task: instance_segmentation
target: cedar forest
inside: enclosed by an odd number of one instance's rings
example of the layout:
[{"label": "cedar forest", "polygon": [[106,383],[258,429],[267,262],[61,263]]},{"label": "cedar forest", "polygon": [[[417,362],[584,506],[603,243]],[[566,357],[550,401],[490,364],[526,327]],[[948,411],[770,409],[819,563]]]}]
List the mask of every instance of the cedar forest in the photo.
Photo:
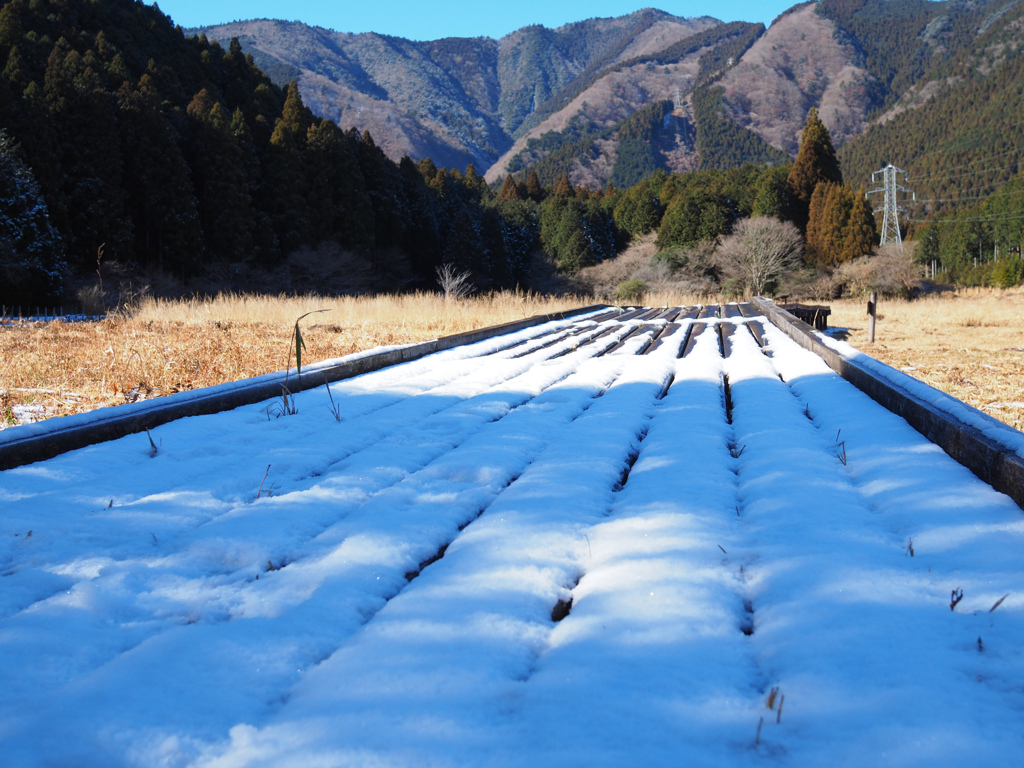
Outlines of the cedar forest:
[{"label": "cedar forest", "polygon": [[[794,223],[804,236],[804,269],[826,269],[864,257],[878,243],[877,225],[861,185],[845,185],[840,161],[861,179],[899,142],[908,142],[888,124],[867,131],[871,142],[853,142],[836,152],[816,110],[811,109],[796,161],[721,116],[721,89],[713,85],[718,60],[744,52],[764,29],[761,25],[731,24],[719,47],[707,54],[707,71],[694,97],[702,169],[672,176],[658,169],[650,146],[672,104],[658,101],[619,125],[620,154],[613,182],[600,191],[573,187],[567,175],[567,158],[593,150],[593,134],[584,123],[552,141],[544,160],[507,176],[499,188],[490,189],[471,164],[464,170],[438,168],[428,159],[391,161],[368,134],[316,117],[303,103],[296,84],[278,88],[234,39],[226,48],[202,36],[188,37],[156,8],[130,0],[9,0],[0,10],[0,304],[74,303],[74,285],[113,262],[130,275],[171,275],[181,287],[204,275],[221,274],[226,290],[240,290],[257,273],[271,274],[299,250],[329,243],[358,258],[392,289],[430,286],[441,263],[469,271],[479,289],[530,286],[532,255],[542,249],[565,275],[613,256],[633,238],[655,230],[663,261],[674,269],[687,260],[688,248],[729,235],[738,221],[756,215]],[[1024,179],[1008,161],[1000,178],[985,178],[969,206],[948,204],[949,190],[935,185],[932,219],[911,224],[921,264],[940,264],[946,279],[962,283],[1011,285],[1020,282]],[[979,144],[964,145],[947,115],[969,98],[990,106],[973,120],[995,129],[1017,117],[997,112],[1003,91],[1020,88],[1023,56],[1016,56],[982,94],[957,88],[919,109],[917,147],[951,146],[956,164],[973,163]],[[829,0],[821,6],[849,27],[863,22],[865,0]],[[868,61],[895,79],[914,69],[866,50]],[[1009,126],[984,153],[1013,153],[1020,126]],[[722,285],[739,295],[751,285]]]}]

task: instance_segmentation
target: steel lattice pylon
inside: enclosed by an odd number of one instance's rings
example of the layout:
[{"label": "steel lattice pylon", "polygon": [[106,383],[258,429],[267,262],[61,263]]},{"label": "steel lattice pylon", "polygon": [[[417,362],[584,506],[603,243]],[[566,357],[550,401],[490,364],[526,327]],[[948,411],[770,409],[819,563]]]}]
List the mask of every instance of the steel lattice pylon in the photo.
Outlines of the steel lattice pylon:
[{"label": "steel lattice pylon", "polygon": [[881,175],[883,180],[883,186],[869,191],[867,195],[883,192],[884,198],[883,207],[875,209],[875,213],[884,212],[882,230],[880,241],[881,245],[892,242],[902,245],[898,214],[907,211],[896,203],[896,192],[900,191],[911,195],[916,201],[916,194],[896,182],[897,174],[902,174],[906,182],[907,173],[889,163],[885,168],[872,173],[871,182],[877,183],[876,177]]}]

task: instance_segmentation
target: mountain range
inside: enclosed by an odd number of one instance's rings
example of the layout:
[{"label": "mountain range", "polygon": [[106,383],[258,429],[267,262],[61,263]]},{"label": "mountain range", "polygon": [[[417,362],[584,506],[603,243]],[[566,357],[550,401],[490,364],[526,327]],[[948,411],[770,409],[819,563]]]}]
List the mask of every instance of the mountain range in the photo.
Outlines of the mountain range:
[{"label": "mountain range", "polygon": [[[913,124],[918,108],[954,91],[999,77],[1024,42],[1024,6],[1017,0],[819,0],[795,5],[769,25],[722,22],[709,17],[683,18],[649,8],[619,18],[591,19],[553,29],[530,25],[501,38],[453,38],[422,42],[376,34],[346,34],[293,22],[252,20],[193,30],[225,44],[235,37],[279,85],[295,79],[309,108],[345,127],[366,128],[389,157],[432,158],[439,166],[464,168],[470,162],[492,183],[509,173],[535,168],[547,184],[566,171],[574,184],[628,186],[656,167],[675,172],[754,161],[783,162],[795,156],[808,110],[816,106],[841,154],[859,158],[855,145],[873,127],[886,127],[892,135]],[[909,163],[921,147],[908,147],[904,156],[852,160],[860,177],[889,160]]]}]

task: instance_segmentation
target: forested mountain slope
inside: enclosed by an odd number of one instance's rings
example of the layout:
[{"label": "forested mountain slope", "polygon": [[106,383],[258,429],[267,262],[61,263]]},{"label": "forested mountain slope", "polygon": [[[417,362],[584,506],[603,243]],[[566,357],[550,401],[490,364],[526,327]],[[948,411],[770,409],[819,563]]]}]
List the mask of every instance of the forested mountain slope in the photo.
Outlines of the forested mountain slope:
[{"label": "forested mountain slope", "polygon": [[618,61],[665,47],[716,22],[710,19],[687,20],[649,9],[618,18],[592,19],[551,29],[536,25],[522,28],[498,40],[487,38],[454,38],[422,42],[374,34],[345,34],[294,23],[266,20],[245,21],[194,30],[225,43],[234,37],[282,85],[296,78],[306,102],[317,113],[347,127],[354,125],[371,132],[381,146],[395,161],[406,153],[417,159],[427,157],[444,166],[462,167],[471,162],[485,170],[512,145],[513,138],[541,121],[551,110],[550,103],[575,81]]},{"label": "forested mountain slope", "polygon": [[988,3],[942,3],[945,13],[934,17],[921,32],[921,47],[931,56],[914,58],[923,74],[897,99],[894,92],[883,103],[889,107],[859,138],[838,151],[846,175],[864,179],[889,161],[910,173],[907,186],[917,192],[918,202],[911,212],[912,219],[922,220],[933,212],[949,211],[973,205],[1020,171],[1024,150],[1024,5],[1018,0],[1006,0]]},{"label": "forested mountain slope", "polygon": [[[486,188],[476,175],[440,171],[428,160],[421,169],[407,159],[398,165],[387,157],[367,131],[342,131],[331,121],[316,117],[303,103],[297,88],[278,88],[234,40],[225,47],[204,37],[188,37],[155,7],[130,0],[12,0],[0,8],[0,163],[5,172],[0,201],[0,304],[25,304],[71,297],[74,280],[118,265],[121,275],[188,281],[202,274],[220,274],[223,289],[254,288],[253,273],[267,274],[266,291],[295,286],[296,269],[306,270],[306,290],[367,290],[360,274],[371,273],[379,286],[394,288],[432,276],[433,267],[457,247],[447,242],[453,228],[479,225]],[[487,262],[479,266],[480,280],[514,284],[535,239],[536,222],[513,210],[505,219],[492,212],[486,233],[496,245],[482,250],[480,241],[465,247]],[[296,253],[326,245],[332,251],[312,266],[293,263]]]},{"label": "forested mountain slope", "polygon": [[[237,35],[243,46],[281,85],[295,77],[312,110],[343,125],[369,129],[389,156],[431,157],[441,165],[461,167],[472,161],[490,182],[535,168],[547,184],[567,172],[574,183],[597,188],[609,183],[628,186],[655,167],[673,172],[793,158],[809,108],[817,107],[838,148],[854,140],[870,126],[921,104],[964,77],[957,67],[967,67],[978,82],[990,77],[998,63],[1013,55],[1020,39],[1020,5],[1014,0],[819,0],[796,5],[769,26],[680,18],[649,9],[613,19],[592,19],[554,29],[528,26],[498,40],[479,38],[416,42],[373,34],[353,35],[270,20],[239,22],[201,30],[224,43]],[[649,132],[627,128],[628,142],[621,144],[620,129],[637,114]],[[864,173],[851,148],[856,175]],[[648,118],[660,111],[660,126]]]}]

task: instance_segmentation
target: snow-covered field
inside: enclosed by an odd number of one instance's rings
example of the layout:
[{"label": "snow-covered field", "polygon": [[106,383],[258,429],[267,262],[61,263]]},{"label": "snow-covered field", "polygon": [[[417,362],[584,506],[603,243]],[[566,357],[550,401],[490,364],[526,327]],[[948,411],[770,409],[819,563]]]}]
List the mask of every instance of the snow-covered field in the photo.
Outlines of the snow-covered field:
[{"label": "snow-covered field", "polygon": [[0,473],[0,764],[7,766],[324,766],[1013,765],[1024,755],[1024,521],[1021,510],[768,324],[764,355],[740,318],[723,324],[727,355],[721,355],[717,320],[640,321],[586,317],[552,323],[331,385],[339,422],[323,388],[296,395],[297,414],[274,418],[266,403],[168,424],[144,433]]}]

